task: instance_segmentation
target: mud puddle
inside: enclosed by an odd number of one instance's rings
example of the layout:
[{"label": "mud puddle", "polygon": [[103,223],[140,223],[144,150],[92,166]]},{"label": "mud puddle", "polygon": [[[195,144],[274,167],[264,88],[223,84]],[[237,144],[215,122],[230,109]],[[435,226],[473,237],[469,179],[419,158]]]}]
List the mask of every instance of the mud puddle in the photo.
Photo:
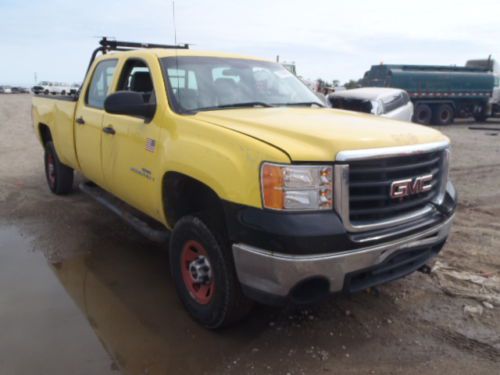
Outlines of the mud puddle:
[{"label": "mud puddle", "polygon": [[104,244],[87,255],[54,263],[54,269],[60,281],[88,319],[97,335],[125,374],[198,374],[219,373],[227,359],[227,353],[242,350],[246,347],[245,330],[235,333],[215,333],[202,328],[191,320],[179,303],[170,280],[166,255],[161,249],[141,249],[139,244],[133,242],[127,246],[121,247]]},{"label": "mud puddle", "polygon": [[15,226],[0,226],[0,356],[0,374],[208,374],[220,374],[231,363],[234,353],[245,352],[252,339],[259,336],[259,327],[267,329],[267,322],[255,322],[236,330],[216,333],[205,330],[190,319],[178,301],[169,277],[167,257],[163,249],[139,249],[144,243],[140,240],[124,244],[110,238],[101,240],[98,246],[91,243],[84,248],[65,255],[64,248],[69,239],[61,235],[56,254],[44,253],[38,242],[23,236]]},{"label": "mud puddle", "polygon": [[47,264],[43,255],[32,250],[31,241],[23,236],[14,226],[0,227],[0,373],[21,375],[28,374],[77,374],[119,374],[113,361],[100,344],[89,323],[76,306]]}]

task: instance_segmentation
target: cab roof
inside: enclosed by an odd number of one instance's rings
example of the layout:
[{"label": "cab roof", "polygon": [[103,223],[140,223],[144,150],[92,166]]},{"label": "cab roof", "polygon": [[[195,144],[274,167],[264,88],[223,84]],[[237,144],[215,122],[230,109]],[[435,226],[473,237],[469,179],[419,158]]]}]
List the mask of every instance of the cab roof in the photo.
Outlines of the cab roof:
[{"label": "cab roof", "polygon": [[237,59],[241,59],[265,61],[270,61],[265,59],[256,57],[223,52],[211,51],[203,51],[187,49],[181,49],[147,48],[142,49],[136,49],[128,51],[110,51],[103,55],[99,56],[99,60],[106,58],[114,57],[118,54],[121,56],[141,56],[152,55],[159,58],[180,56],[207,57],[232,58]]}]

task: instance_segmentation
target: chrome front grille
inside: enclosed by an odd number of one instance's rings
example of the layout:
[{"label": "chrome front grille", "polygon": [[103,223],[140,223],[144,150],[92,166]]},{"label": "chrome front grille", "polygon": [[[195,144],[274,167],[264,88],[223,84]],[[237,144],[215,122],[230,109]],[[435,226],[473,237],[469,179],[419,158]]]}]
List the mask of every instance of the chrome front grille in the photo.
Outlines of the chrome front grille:
[{"label": "chrome front grille", "polygon": [[[385,220],[423,208],[437,195],[441,178],[441,167],[443,151],[433,152],[406,156],[369,160],[356,161],[349,163],[349,195],[350,217],[351,223]],[[391,184],[395,181],[410,179],[425,175],[433,175],[428,185],[431,186],[430,190],[410,195],[400,198],[391,198],[390,193]]]},{"label": "chrome front grille", "polygon": [[[341,152],[337,157],[337,163],[335,167],[335,207],[348,231],[355,232],[389,227],[414,220],[432,211],[434,202],[438,203],[443,198],[447,180],[448,168],[448,142],[433,144]],[[417,177],[432,175],[432,179],[426,184],[431,187],[426,191],[420,192],[399,198],[394,198],[390,196],[391,184],[396,181],[412,180]]]}]

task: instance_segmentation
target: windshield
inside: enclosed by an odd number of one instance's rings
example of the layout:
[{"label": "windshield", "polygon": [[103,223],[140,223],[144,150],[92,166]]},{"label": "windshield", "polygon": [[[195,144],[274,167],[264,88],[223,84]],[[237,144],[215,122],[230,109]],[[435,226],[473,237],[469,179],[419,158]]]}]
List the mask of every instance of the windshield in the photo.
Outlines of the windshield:
[{"label": "windshield", "polygon": [[323,105],[315,94],[306,87],[300,80],[279,64],[269,62],[243,59],[204,57],[182,57],[169,57],[161,59],[173,108],[179,113],[192,113],[205,110],[215,110],[225,108],[262,107],[293,105],[299,106]]},{"label": "windshield", "polygon": [[366,99],[346,98],[339,96],[332,96],[334,95],[328,97],[328,99],[332,108],[341,109],[358,112],[368,113],[372,113],[374,101],[371,101]]}]

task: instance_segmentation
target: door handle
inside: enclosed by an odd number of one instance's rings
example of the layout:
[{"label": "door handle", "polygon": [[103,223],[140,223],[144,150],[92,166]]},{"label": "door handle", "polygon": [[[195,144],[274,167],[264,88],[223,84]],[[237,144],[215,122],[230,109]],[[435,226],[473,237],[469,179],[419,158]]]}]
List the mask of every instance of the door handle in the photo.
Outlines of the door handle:
[{"label": "door handle", "polygon": [[116,132],[114,128],[110,126],[106,126],[108,127],[103,128],[103,132],[107,134],[114,135]]},{"label": "door handle", "polygon": [[79,116],[81,117],[79,117],[76,119],[76,123],[80,125],[84,125],[85,123],[85,119],[84,121],[83,117]]}]

